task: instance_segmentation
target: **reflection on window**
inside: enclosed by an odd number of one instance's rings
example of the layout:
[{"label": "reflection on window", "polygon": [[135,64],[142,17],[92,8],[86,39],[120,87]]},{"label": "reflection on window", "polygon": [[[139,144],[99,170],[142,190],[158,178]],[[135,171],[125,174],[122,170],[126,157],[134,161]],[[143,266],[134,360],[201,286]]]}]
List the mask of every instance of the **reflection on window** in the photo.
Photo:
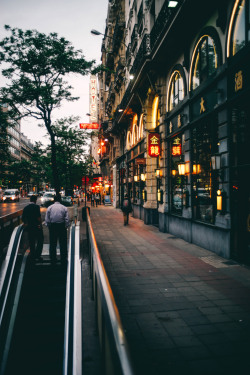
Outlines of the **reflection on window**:
[{"label": "reflection on window", "polygon": [[215,72],[218,66],[218,58],[215,43],[213,39],[210,36],[206,35],[200,39],[195,51],[194,56],[192,67],[192,89],[194,90],[210,76]]},{"label": "reflection on window", "polygon": [[210,123],[203,123],[202,126],[198,126],[193,129],[193,157],[192,164],[193,186],[192,185],[193,192],[194,218],[211,224],[214,222],[215,206],[214,208],[216,190],[215,181],[213,185],[213,181],[212,171],[211,164],[211,156],[215,149],[214,144],[218,143],[212,133],[212,127]]},{"label": "reflection on window", "polygon": [[236,13],[234,24],[233,26],[231,47],[232,49],[232,54],[233,56],[241,49],[245,46],[245,0],[243,0],[239,2],[239,4]]},{"label": "reflection on window", "polygon": [[168,107],[168,111],[171,111],[174,107],[178,105],[179,102],[183,100],[184,96],[184,88],[183,79],[181,76],[180,72],[176,71],[172,74],[172,75],[170,83],[169,94],[169,100]]},{"label": "reflection on window", "polygon": [[185,180],[184,176],[179,175],[178,166],[183,159],[182,138],[182,134],[172,139],[171,146],[171,212],[177,214],[181,215],[183,206],[183,192]]}]

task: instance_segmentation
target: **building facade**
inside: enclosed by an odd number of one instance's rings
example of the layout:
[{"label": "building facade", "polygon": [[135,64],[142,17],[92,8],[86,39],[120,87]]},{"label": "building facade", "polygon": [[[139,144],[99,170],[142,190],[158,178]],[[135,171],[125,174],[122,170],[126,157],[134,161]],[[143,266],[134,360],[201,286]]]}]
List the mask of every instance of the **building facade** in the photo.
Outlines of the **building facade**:
[{"label": "building facade", "polygon": [[[206,3],[194,0],[171,1],[159,0],[115,0],[109,3],[106,28],[102,49],[102,60],[107,70],[99,75],[102,90],[99,94],[103,109],[100,113],[101,137],[107,139],[105,162],[115,187],[115,201],[118,208],[126,192],[132,199],[134,216],[158,227],[163,231],[208,249],[226,258],[232,258],[250,264],[250,191],[248,179],[250,172],[250,154],[247,147],[250,140],[250,110],[249,101],[250,79],[250,7],[249,0],[210,1]],[[104,154],[99,162],[104,163]]]}]

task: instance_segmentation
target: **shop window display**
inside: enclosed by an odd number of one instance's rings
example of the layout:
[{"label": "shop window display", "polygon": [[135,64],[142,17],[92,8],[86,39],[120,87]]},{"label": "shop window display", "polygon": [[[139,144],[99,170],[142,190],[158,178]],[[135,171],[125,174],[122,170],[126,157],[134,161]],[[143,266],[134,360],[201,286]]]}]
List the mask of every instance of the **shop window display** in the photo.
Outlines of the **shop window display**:
[{"label": "shop window display", "polygon": [[182,147],[184,139],[182,135],[178,135],[172,139],[171,144],[171,212],[177,214],[181,215],[183,207],[183,191],[185,188],[185,176],[179,174],[179,166],[182,162],[184,157]]},{"label": "shop window display", "polygon": [[212,170],[211,159],[212,154],[217,151],[217,146],[216,135],[213,133],[212,122],[204,121],[192,130],[192,136],[193,147],[192,166],[192,180],[193,202],[193,213],[195,219],[212,224],[214,223],[215,213],[215,208],[217,184],[217,180]]}]

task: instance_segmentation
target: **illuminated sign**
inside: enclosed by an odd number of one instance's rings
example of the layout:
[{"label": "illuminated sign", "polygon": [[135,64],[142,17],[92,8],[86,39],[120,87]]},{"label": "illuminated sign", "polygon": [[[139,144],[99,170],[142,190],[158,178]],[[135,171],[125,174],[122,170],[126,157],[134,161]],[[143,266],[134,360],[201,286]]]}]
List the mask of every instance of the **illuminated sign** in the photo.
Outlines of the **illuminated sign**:
[{"label": "illuminated sign", "polygon": [[160,134],[156,133],[150,133],[148,136],[148,155],[151,157],[159,157],[161,153],[160,144]]},{"label": "illuminated sign", "polygon": [[90,129],[94,130],[95,129],[99,129],[99,124],[97,123],[80,123],[79,126],[80,124],[80,129]]},{"label": "illuminated sign", "polygon": [[182,153],[181,143],[181,139],[178,137],[177,137],[173,140],[172,149],[172,156],[180,156]]}]

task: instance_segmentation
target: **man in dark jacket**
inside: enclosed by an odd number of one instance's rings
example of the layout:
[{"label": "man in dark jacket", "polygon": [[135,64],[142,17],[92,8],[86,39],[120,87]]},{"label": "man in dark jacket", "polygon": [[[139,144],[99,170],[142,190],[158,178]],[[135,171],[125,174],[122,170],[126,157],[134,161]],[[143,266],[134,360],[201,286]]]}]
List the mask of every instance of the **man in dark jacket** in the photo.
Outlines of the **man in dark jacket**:
[{"label": "man in dark jacket", "polygon": [[121,210],[122,208],[124,219],[124,226],[127,225],[128,225],[129,221],[129,214],[132,210],[132,207],[131,202],[127,194],[125,194],[124,201],[123,199]]},{"label": "man in dark jacket", "polygon": [[40,206],[36,204],[37,196],[33,195],[30,198],[30,204],[23,208],[22,220],[24,225],[27,229],[28,233],[30,248],[30,256],[32,260],[36,260],[41,261],[42,260],[41,256],[43,247],[44,236],[43,235],[42,223],[40,210]]}]

